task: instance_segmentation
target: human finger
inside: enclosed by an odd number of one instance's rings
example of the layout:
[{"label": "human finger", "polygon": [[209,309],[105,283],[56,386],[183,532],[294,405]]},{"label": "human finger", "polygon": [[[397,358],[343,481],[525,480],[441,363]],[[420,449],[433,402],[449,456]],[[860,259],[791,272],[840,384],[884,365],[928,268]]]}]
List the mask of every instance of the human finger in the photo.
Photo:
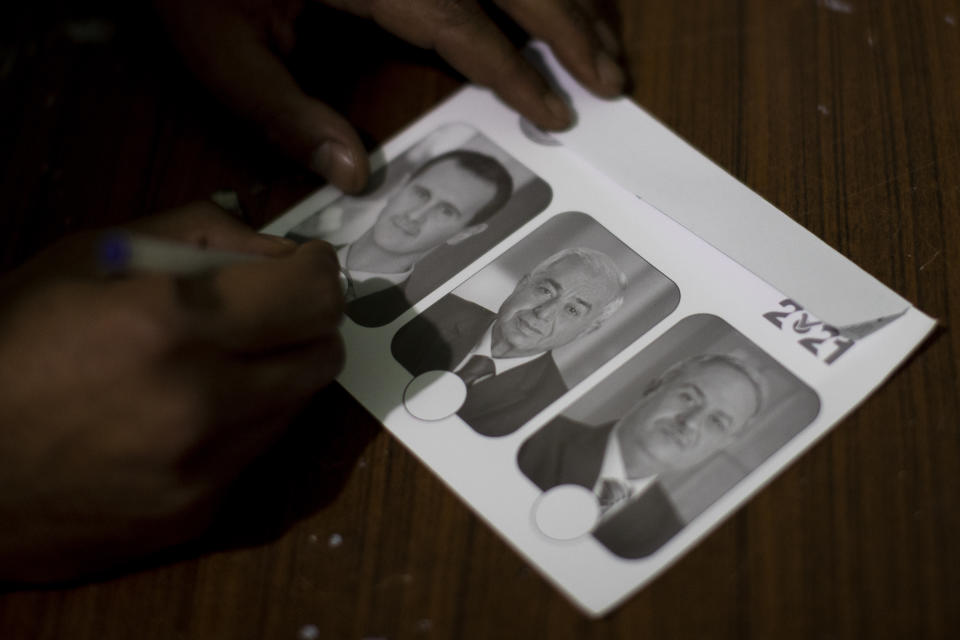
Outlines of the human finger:
[{"label": "human finger", "polygon": [[213,203],[202,201],[193,203],[135,221],[127,226],[131,230],[177,241],[203,248],[275,257],[291,254],[296,248],[298,243],[285,238],[258,233]]},{"label": "human finger", "polygon": [[188,312],[193,333],[208,341],[238,352],[253,353],[311,341],[336,331],[343,314],[344,304],[338,261],[332,247],[321,241],[312,241],[299,246],[294,253],[286,257],[241,263],[207,274],[174,280],[177,303]]},{"label": "human finger", "polygon": [[531,64],[524,59],[505,35],[474,0],[464,0],[457,2],[386,2],[374,3],[369,16],[386,29],[415,45],[436,50],[446,61],[472,81],[491,88],[508,104],[539,126],[546,129],[561,129],[571,124],[571,114],[569,108]]},{"label": "human finger", "polygon": [[496,0],[498,5],[532,36],[543,40],[549,45],[560,61],[580,82],[599,95],[611,97],[620,94],[624,88],[625,74],[615,59],[618,54],[618,44],[611,28],[601,20],[592,5],[584,0]]},{"label": "human finger", "polygon": [[202,81],[224,102],[240,115],[260,128],[270,141],[344,191],[357,192],[365,186],[369,173],[368,159],[361,140],[347,120],[325,104],[306,95],[269,44],[276,39],[277,29],[271,26],[269,34],[243,12],[226,10],[217,5],[207,8],[201,3],[191,9],[189,20],[179,19],[176,25],[177,40],[184,55]]},{"label": "human finger", "polygon": [[608,19],[611,13],[609,0],[605,2],[598,0],[574,0],[579,7],[586,13],[590,20],[594,32],[605,50],[615,59],[619,59],[623,51],[623,45],[617,29],[613,26],[613,22]]}]

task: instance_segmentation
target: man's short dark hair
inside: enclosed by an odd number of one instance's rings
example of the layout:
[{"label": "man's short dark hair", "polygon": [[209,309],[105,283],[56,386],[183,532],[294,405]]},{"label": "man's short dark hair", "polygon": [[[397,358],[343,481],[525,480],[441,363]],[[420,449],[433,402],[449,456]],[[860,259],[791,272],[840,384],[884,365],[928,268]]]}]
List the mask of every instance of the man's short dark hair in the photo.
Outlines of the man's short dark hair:
[{"label": "man's short dark hair", "polygon": [[503,207],[513,194],[513,181],[509,173],[498,160],[488,155],[474,151],[458,149],[441,154],[429,160],[414,171],[410,178],[411,180],[441,162],[454,161],[458,167],[468,171],[477,177],[494,185],[496,190],[494,195],[488,203],[477,211],[470,219],[470,224],[474,225],[482,223]]}]

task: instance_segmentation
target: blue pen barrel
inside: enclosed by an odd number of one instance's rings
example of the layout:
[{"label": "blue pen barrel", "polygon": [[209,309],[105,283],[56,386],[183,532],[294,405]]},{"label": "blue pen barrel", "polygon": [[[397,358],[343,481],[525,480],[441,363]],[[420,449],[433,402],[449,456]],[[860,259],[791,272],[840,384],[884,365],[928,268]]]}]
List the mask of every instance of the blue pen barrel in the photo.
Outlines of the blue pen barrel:
[{"label": "blue pen barrel", "polygon": [[193,245],[129,232],[116,231],[104,234],[97,246],[97,261],[100,268],[106,274],[118,275],[135,272],[156,272],[180,275],[194,275],[215,270],[230,265],[264,258],[258,255],[201,248]]}]

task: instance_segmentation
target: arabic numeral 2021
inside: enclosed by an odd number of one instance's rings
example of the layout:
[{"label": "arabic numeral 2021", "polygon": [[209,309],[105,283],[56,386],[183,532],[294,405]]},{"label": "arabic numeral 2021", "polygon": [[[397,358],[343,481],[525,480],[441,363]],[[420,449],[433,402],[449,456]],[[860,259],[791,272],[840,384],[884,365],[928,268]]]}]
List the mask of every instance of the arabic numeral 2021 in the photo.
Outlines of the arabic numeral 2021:
[{"label": "arabic numeral 2021", "polygon": [[763,317],[776,327],[797,337],[798,344],[829,366],[855,345],[855,340],[841,336],[839,330],[816,319],[805,311],[802,306],[790,299],[786,299],[780,302],[780,309],[764,313]]}]

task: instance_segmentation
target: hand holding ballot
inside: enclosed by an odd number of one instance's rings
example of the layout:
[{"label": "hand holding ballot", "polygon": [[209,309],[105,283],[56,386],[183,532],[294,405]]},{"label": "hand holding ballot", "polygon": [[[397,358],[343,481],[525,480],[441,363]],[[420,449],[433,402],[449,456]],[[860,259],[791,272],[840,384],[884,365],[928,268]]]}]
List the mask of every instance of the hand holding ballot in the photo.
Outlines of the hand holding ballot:
[{"label": "hand holding ballot", "polygon": [[191,274],[174,275],[146,270],[108,277],[98,273],[94,256],[100,233],[79,234],[62,240],[0,280],[4,304],[0,313],[0,429],[0,580],[34,581],[70,578],[190,539],[205,528],[221,489],[283,431],[290,419],[316,391],[330,382],[342,366],[343,350],[338,330],[343,304],[336,258],[328,244],[316,241],[300,245],[254,232],[211,205],[197,204],[132,224],[130,230],[217,251],[260,256],[253,260]]},{"label": "hand holding ballot", "polygon": [[[304,93],[281,59],[295,47],[298,34],[294,25],[305,3],[301,0],[153,0],[178,47],[191,68],[219,99],[263,131],[268,139],[346,192],[358,192],[366,183],[369,170],[364,147],[350,123],[325,104]],[[531,64],[527,62],[476,0],[441,2],[434,0],[326,0],[323,4],[371,20],[413,45],[433,50],[472,82],[492,88],[505,102],[544,129],[563,129],[571,124],[571,110]],[[616,61],[620,48],[614,31],[600,18],[592,0],[532,0],[520,3],[500,0],[495,4],[532,36],[546,41],[574,76],[598,95],[610,97],[621,93],[626,77]]]}]

